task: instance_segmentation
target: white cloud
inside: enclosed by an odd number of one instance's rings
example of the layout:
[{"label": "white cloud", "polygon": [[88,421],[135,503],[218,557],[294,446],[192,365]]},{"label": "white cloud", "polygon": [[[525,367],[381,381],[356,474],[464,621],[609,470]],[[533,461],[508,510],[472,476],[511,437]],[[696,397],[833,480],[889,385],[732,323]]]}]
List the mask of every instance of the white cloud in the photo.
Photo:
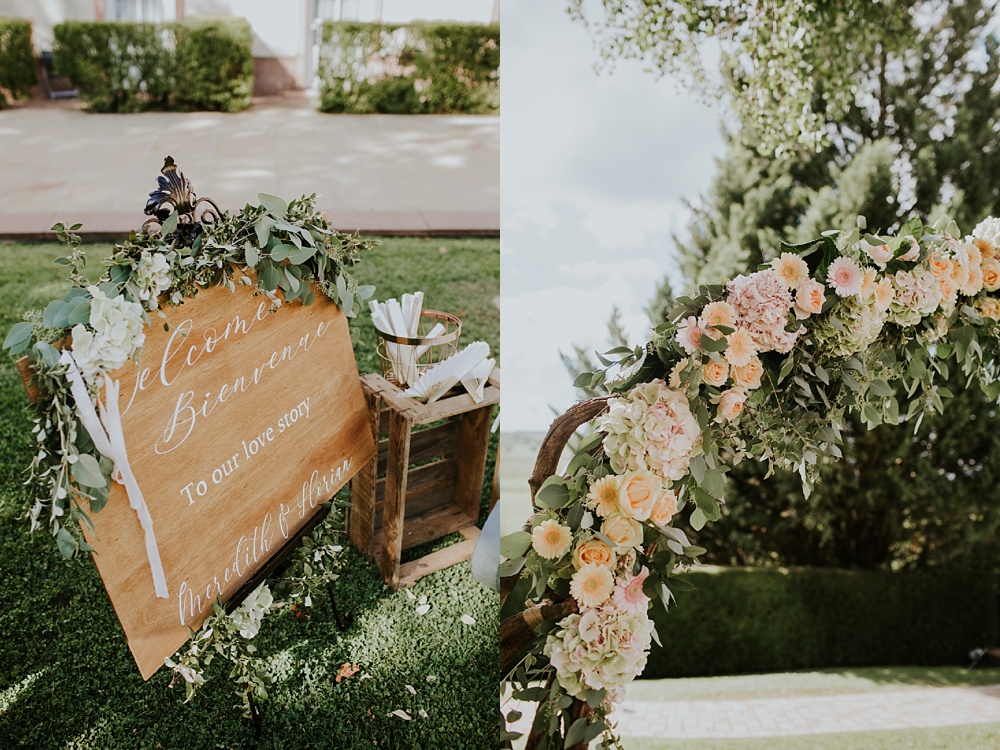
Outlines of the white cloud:
[{"label": "white cloud", "polygon": [[502,220],[501,308],[504,430],[544,430],[553,417],[550,406],[563,410],[576,399],[570,378],[559,358],[559,350],[570,351],[574,343],[592,350],[606,348],[607,322],[616,304],[633,344],[642,342],[649,333],[644,309],[663,275],[677,276],[671,235],[683,235],[689,213],[684,201],[693,201],[708,189],[714,169],[713,158],[725,150],[719,123],[723,108],[711,109],[681,91],[668,79],[656,79],[633,63],[620,64],[614,74],[597,76],[591,67],[597,56],[583,26],[568,19],[562,5],[505,0],[503,15],[501,208]]}]

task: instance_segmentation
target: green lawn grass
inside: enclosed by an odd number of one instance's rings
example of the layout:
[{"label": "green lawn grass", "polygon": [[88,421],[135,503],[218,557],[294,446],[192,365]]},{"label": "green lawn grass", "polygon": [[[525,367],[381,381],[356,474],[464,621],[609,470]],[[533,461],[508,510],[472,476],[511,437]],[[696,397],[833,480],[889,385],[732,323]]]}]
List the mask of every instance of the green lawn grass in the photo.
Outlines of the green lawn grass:
[{"label": "green lawn grass", "polygon": [[[467,562],[424,578],[410,591],[433,605],[423,618],[405,592],[392,593],[381,581],[376,568],[348,546],[345,571],[335,586],[338,607],[356,618],[348,632],[338,632],[329,602],[321,598],[301,620],[284,609],[268,617],[256,641],[276,682],[264,709],[260,737],[241,715],[223,662],[217,660],[208,671],[210,682],[191,704],[183,704],[183,688],[167,689],[169,675],[162,670],[144,684],[127,649],[126,641],[93,564],[89,560],[64,561],[44,531],[29,537],[26,522],[18,518],[31,503],[21,484],[31,453],[23,390],[9,357],[0,355],[0,696],[0,748],[178,748],[486,748],[498,745],[498,597],[472,580]],[[484,338],[496,354],[499,344],[499,241],[493,240],[426,239],[389,239],[356,270],[360,283],[376,283],[379,300],[422,288],[427,305],[463,314],[463,342]],[[0,244],[0,330],[4,334],[24,310],[41,307],[64,291],[63,269],[51,262],[62,250],[55,245]],[[360,370],[378,370],[368,315],[351,325]],[[334,680],[341,663],[358,662],[362,671],[338,684]],[[95,262],[106,254],[109,246],[93,245],[88,254]],[[412,722],[389,715],[398,708],[411,714]],[[472,627],[459,621],[463,613],[477,620]],[[484,510],[492,475],[490,469],[484,491]]]}]

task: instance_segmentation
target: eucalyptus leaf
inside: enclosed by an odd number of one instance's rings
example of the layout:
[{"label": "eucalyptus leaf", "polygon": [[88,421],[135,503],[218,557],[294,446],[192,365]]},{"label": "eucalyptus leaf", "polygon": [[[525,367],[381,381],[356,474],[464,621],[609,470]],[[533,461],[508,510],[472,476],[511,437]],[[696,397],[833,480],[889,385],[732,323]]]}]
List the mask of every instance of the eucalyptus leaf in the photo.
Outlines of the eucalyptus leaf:
[{"label": "eucalyptus leaf", "polygon": [[532,538],[530,533],[522,530],[506,535],[500,539],[500,555],[508,559],[513,559],[524,555],[531,545]]},{"label": "eucalyptus leaf", "polygon": [[6,337],[3,344],[3,349],[13,349],[17,347],[25,345],[30,341],[33,331],[33,327],[32,323],[26,321],[17,323],[11,328]]},{"label": "eucalyptus leaf", "polygon": [[72,467],[72,475],[75,481],[81,486],[94,488],[106,486],[106,480],[102,472],[98,461],[91,454],[80,454],[77,461]]},{"label": "eucalyptus leaf", "polygon": [[177,228],[179,218],[179,214],[177,211],[173,211],[161,225],[161,236],[166,237],[174,233]]},{"label": "eucalyptus leaf", "polygon": [[60,527],[55,536],[58,548],[63,557],[67,559],[73,558],[77,551],[77,544],[75,539],[71,533],[64,527]]},{"label": "eucalyptus leaf", "polygon": [[284,218],[287,212],[287,203],[279,197],[259,192],[258,197],[260,203],[274,218],[279,219]]}]

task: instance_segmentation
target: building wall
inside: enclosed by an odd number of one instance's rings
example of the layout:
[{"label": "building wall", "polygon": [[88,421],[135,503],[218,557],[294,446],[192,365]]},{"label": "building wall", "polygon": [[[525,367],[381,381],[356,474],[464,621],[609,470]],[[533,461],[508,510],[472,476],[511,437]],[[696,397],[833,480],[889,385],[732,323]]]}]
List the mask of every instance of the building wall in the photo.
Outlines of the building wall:
[{"label": "building wall", "polygon": [[53,30],[54,25],[65,20],[75,20],[90,21],[95,20],[95,6],[93,0],[0,0],[0,16],[30,19],[33,23],[33,40],[36,53],[45,50],[52,50]]},{"label": "building wall", "polygon": [[224,0],[184,0],[184,17],[189,18],[207,16],[238,16],[246,18],[250,22],[253,32],[253,53],[255,60],[255,95],[273,95],[287,90],[304,88],[307,74],[307,59],[311,51],[308,32],[311,19],[308,15],[314,0]]}]

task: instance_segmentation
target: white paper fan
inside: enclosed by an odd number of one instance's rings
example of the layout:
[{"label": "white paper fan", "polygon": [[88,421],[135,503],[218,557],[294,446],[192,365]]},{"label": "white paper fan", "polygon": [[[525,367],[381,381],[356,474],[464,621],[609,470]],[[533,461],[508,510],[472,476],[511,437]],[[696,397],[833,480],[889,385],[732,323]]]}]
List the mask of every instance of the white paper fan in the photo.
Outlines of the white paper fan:
[{"label": "white paper fan", "polygon": [[428,369],[410,388],[403,392],[404,396],[420,399],[432,403],[442,396],[488,356],[491,350],[486,342],[478,341],[472,343],[454,355]]},{"label": "white paper fan", "polygon": [[484,399],[484,387],[496,363],[495,359],[490,358],[484,360],[472,368],[466,375],[461,378],[462,383],[475,403],[481,403]]}]

